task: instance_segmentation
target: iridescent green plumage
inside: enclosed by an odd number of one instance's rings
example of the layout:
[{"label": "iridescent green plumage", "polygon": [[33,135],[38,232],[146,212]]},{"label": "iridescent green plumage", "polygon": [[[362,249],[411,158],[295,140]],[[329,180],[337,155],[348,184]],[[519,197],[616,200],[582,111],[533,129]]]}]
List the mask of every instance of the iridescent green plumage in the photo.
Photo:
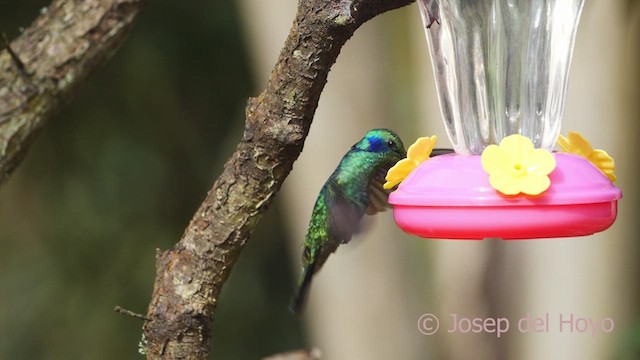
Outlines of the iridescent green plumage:
[{"label": "iridescent green plumage", "polygon": [[374,129],[369,132],[345,154],[340,163],[321,189],[315,204],[304,243],[303,262],[303,271],[298,291],[290,308],[297,313],[303,305],[313,274],[320,269],[328,257],[342,243],[347,243],[358,230],[360,221],[364,214],[373,214],[388,208],[388,194],[382,187],[386,173],[390,167],[407,155],[404,146],[397,134],[387,129]]}]

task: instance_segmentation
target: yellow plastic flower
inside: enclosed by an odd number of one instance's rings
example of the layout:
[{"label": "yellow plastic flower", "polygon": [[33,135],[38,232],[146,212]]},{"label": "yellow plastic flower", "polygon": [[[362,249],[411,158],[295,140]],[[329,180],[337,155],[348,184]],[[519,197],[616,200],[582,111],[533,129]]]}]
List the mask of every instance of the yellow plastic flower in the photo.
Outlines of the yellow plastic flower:
[{"label": "yellow plastic flower", "polygon": [[606,151],[599,149],[594,150],[588,140],[587,140],[580,134],[576,132],[569,132],[567,137],[560,136],[558,140],[558,144],[565,152],[575,154],[585,158],[598,168],[613,182],[617,179],[614,173],[615,169],[615,164],[613,159]]},{"label": "yellow plastic flower", "polygon": [[504,138],[499,145],[491,145],[485,148],[482,154],[481,160],[483,168],[489,175],[489,182],[493,188],[505,195],[515,195],[522,193],[529,195],[539,195],[550,187],[550,180],[548,176],[554,169],[556,165],[555,158],[549,151],[542,149],[535,149],[530,139],[524,136],[516,134]]},{"label": "yellow plastic flower", "polygon": [[437,138],[435,135],[430,137],[422,137],[416,140],[416,142],[409,147],[407,153],[407,158],[401,160],[394,165],[387,173],[386,178],[386,182],[383,186],[384,189],[391,189],[402,181],[421,163],[428,159],[436,143]]}]

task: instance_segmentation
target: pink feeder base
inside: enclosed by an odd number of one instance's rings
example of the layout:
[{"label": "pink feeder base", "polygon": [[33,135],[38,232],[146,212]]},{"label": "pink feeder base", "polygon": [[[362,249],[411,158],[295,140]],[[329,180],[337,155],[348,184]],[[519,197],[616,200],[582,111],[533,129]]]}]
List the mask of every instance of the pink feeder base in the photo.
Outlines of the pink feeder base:
[{"label": "pink feeder base", "polygon": [[487,238],[518,239],[546,238],[590,235],[606,229],[612,225],[617,215],[617,200],[621,198],[621,192],[600,171],[584,158],[569,154],[556,153],[556,168],[550,175],[551,187],[540,196],[505,196],[493,189],[488,182],[488,176],[481,167],[480,156],[444,155],[430,159],[413,171],[390,196],[389,200],[394,208],[394,218],[398,226],[407,233],[429,238],[462,239],[482,239]]}]

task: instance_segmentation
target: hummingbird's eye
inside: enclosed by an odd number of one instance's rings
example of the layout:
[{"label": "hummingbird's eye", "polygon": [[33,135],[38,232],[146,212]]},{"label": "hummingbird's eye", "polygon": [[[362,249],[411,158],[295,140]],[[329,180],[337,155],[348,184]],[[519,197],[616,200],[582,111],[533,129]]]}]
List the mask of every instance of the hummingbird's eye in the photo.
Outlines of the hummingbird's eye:
[{"label": "hummingbird's eye", "polygon": [[396,144],[394,140],[389,140],[387,143],[388,147],[392,149],[395,149],[396,148]]}]

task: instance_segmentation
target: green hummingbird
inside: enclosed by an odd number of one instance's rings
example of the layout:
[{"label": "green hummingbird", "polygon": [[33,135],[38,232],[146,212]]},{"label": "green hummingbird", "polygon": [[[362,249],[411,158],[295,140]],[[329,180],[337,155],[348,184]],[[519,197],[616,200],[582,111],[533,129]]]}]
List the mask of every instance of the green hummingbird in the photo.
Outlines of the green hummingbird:
[{"label": "green hummingbird", "polygon": [[360,221],[365,214],[371,215],[384,210],[390,206],[388,202],[388,192],[383,189],[386,174],[390,167],[407,155],[404,146],[397,133],[387,129],[372,129],[345,154],[340,163],[321,189],[314,206],[304,243],[302,258],[303,268],[299,285],[290,307],[295,314],[302,309],[314,273],[320,269],[330,254],[334,252],[340,244],[347,243],[358,230]]}]

